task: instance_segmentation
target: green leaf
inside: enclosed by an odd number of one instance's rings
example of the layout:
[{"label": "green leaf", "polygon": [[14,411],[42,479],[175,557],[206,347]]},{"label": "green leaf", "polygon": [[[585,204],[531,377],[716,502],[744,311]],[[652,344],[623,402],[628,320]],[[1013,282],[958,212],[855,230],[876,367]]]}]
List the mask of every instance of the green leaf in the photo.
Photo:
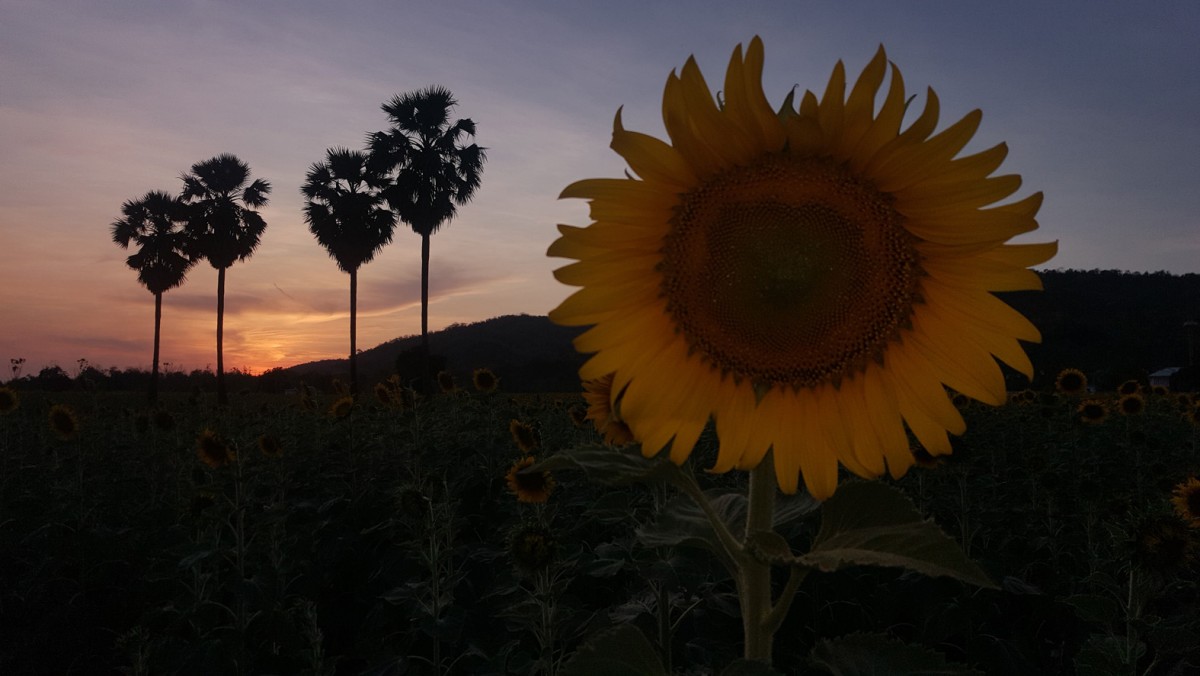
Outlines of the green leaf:
[{"label": "green leaf", "polygon": [[822,506],[822,523],[814,542],[814,548],[836,535],[853,530],[909,524],[922,521],[922,517],[913,503],[901,492],[882,483],[860,481],[843,484]]},{"label": "green leaf", "polygon": [[[736,564],[722,546],[705,513],[693,499],[685,494],[674,498],[663,508],[654,522],[638,529],[637,536],[642,545],[652,548],[657,547],[689,546],[706,549],[715,554],[730,572],[736,574]],[[736,539],[740,539],[745,523],[747,497],[739,493],[726,493],[707,496],[714,510]]]},{"label": "green leaf", "polygon": [[1084,621],[1105,624],[1115,621],[1120,613],[1119,604],[1113,599],[1105,596],[1086,594],[1078,594],[1063,598],[1062,602],[1074,608],[1079,618]]},{"label": "green leaf", "polygon": [[773,518],[773,526],[777,528],[803,517],[819,509],[822,503],[806,493],[798,493],[791,495],[780,494],[776,496]]},{"label": "green leaf", "polygon": [[664,458],[644,458],[638,446],[613,447],[596,444],[590,444],[561,450],[527,468],[525,472],[550,471],[570,469],[582,469],[587,473],[588,478],[601,484],[618,486],[641,482],[665,481],[677,484],[682,480],[682,473],[675,464]]},{"label": "green leaf", "polygon": [[654,647],[635,625],[624,624],[599,633],[590,639],[566,662],[558,673],[562,676],[668,676]]},{"label": "green leaf", "polygon": [[1128,673],[1133,665],[1137,664],[1146,651],[1146,644],[1141,641],[1134,642],[1132,652],[1124,636],[1103,636],[1094,634],[1085,643],[1077,655],[1075,661],[1076,673],[1080,676],[1104,676],[1120,673]]},{"label": "green leaf", "polygon": [[[638,538],[645,547],[657,547],[685,545],[704,548],[719,554],[724,552],[704,512],[690,496],[682,495],[674,498],[662,509],[655,522],[638,530]],[[747,497],[739,492],[728,493],[708,492],[705,496],[714,510],[724,523],[733,537],[738,540],[743,539],[747,510]],[[773,525],[778,526],[799,518],[819,508],[821,503],[806,495],[780,496],[776,501],[773,516]]]},{"label": "green leaf", "polygon": [[[898,490],[877,482],[854,482],[842,486],[822,507],[822,524],[809,553],[793,558],[793,563],[828,572],[850,565],[866,565],[901,567],[930,576],[948,576],[986,588],[998,588],[981,568],[964,554],[960,546],[934,523],[923,519],[911,501]],[[757,545],[776,557],[779,553],[777,543],[766,543],[756,540]]]},{"label": "green leaf", "polygon": [[906,644],[882,634],[855,633],[833,639],[825,639],[817,642],[809,656],[809,665],[820,668],[836,676],[886,676],[896,674],[931,676],[982,676],[982,672],[947,661],[943,655],[921,646]]}]

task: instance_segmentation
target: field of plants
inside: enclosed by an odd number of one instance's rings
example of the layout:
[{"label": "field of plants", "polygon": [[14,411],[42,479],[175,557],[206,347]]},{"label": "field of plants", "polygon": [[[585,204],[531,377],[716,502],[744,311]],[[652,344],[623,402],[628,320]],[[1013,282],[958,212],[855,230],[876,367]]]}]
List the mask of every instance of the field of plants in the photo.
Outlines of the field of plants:
[{"label": "field of plants", "polygon": [[[914,654],[946,674],[1188,674],[1200,669],[1200,513],[1200,498],[1187,492],[1188,479],[1200,472],[1196,405],[1187,394],[1141,391],[1134,403],[1113,393],[1019,392],[1001,409],[963,403],[968,429],[951,457],[926,460],[893,485],[987,572],[995,590],[889,567],[854,566],[805,577],[775,641],[775,672],[740,663],[742,628],[734,583],[691,525],[675,488],[661,482],[603,485],[581,469],[556,469],[552,475],[514,475],[523,460],[600,446],[579,394],[514,395],[465,389],[421,398],[382,382],[353,404],[338,391],[301,390],[282,395],[235,393],[229,407],[218,407],[212,393],[167,394],[149,411],[141,394],[87,391],[46,394],[7,388],[0,415],[0,674],[31,674],[599,674],[588,656],[620,652],[633,673],[899,673]],[[800,498],[783,501],[776,527],[799,552],[817,535],[823,509]],[[706,475],[716,440],[707,434],[686,469],[713,495],[744,490],[746,474]],[[877,671],[895,646],[894,671]]]}]

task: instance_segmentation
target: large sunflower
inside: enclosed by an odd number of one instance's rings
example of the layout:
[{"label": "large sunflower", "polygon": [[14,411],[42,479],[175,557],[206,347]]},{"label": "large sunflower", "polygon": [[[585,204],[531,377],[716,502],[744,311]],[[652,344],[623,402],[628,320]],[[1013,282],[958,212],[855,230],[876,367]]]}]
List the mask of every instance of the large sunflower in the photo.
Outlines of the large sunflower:
[{"label": "large sunflower", "polygon": [[734,50],[718,103],[692,58],[666,82],[662,115],[670,143],[623,128],[618,111],[611,145],[637,176],[576,181],[561,196],[590,200],[591,225],[582,228],[563,225],[548,254],[578,261],[555,271],[560,282],[582,287],[551,312],[551,319],[563,325],[595,325],[576,340],[577,350],[594,354],[579,372],[585,381],[613,374],[612,396],[622,395],[621,414],[649,457],[669,446],[671,460],[684,462],[709,419],[714,419],[720,444],[715,471],[754,468],[771,449],[779,484],[786,493],[797,491],[800,475],[813,496],[826,499],[836,488],[838,462],[863,477],[904,474],[913,462],[904,426],[935,456],[951,453],[948,433],[961,434],[966,426],[944,387],[996,406],[1005,402],[1005,382],[993,356],[1031,377],[1032,367],[1018,340],[1040,341],[1037,328],[990,293],[1041,288],[1032,266],[1053,257],[1057,244],[1006,245],[1010,238],[1035,229],[1041,193],[997,207],[1021,185],[1016,175],[992,176],[1008,151],[1003,144],[977,154],[956,158],[980,124],[979,110],[934,136],[940,105],[931,89],[922,113],[902,131],[908,98],[896,66],[878,112],[874,101],[889,67],[881,47],[847,95],[844,68],[839,61],[823,95],[788,96],[777,113],[762,90],[763,45],[758,38]]}]

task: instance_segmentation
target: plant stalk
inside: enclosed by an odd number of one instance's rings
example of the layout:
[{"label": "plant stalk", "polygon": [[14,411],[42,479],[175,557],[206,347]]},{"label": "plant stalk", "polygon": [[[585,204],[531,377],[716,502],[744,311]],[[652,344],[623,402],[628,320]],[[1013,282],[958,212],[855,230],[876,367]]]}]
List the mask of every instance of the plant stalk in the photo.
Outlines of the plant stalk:
[{"label": "plant stalk", "polygon": [[[757,560],[745,547],[738,557],[739,568],[737,582],[744,629],[744,657],[749,660],[756,660],[771,665],[774,630],[771,620],[771,564]],[[769,452],[759,465],[750,471],[746,524],[746,535],[747,541],[756,531],[771,531],[773,527],[773,516],[776,486],[772,457]]]}]

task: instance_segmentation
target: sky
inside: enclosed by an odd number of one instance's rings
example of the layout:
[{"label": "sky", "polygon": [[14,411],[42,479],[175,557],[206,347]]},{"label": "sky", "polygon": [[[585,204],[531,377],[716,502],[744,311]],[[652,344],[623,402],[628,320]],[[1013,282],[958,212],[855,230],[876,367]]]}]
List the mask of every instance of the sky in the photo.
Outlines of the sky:
[{"label": "sky", "polygon": [[[24,358],[23,374],[56,364],[73,374],[82,358],[95,367],[151,367],[154,298],[139,282],[109,233],[123,202],[153,190],[180,191],[180,176],[195,163],[228,151],[272,184],[265,236],[254,256],[227,269],[224,365],[253,373],[348,353],[349,280],[307,230],[299,188],[310,165],[335,146],[361,148],[366,134],[389,126],[379,106],[393,95],[439,83],[459,100],[453,115],[473,119],[488,157],[477,196],[431,240],[430,330],[507,314],[545,314],[573,290],[554,281],[551,271],[567,262],[544,255],[559,223],[588,224],[585,202],[557,199],[562,187],[581,178],[623,175],[625,163],[608,148],[614,114],[622,106],[625,128],[662,137],[661,94],[667,75],[694,55],[711,85],[720,85],[733,47],[761,35],[765,44],[764,90],[775,105],[794,87],[821,93],[838,59],[854,79],[882,43],[922,105],[926,86],[936,89],[943,107],[939,130],[979,107],[984,121],[966,153],[1007,141],[1010,151],[1001,171],[1024,177],[1018,198],[1042,190],[1041,229],[1019,241],[1059,240],[1060,254],[1043,267],[1200,273],[1200,4],[1193,0],[1029,2],[744,0],[720,2],[532,0],[265,0],[0,0],[0,360]],[[420,238],[401,224],[391,244],[359,271],[358,348],[420,332]],[[216,271],[202,261],[182,286],[164,294],[161,359],[171,371],[215,367]]]}]

